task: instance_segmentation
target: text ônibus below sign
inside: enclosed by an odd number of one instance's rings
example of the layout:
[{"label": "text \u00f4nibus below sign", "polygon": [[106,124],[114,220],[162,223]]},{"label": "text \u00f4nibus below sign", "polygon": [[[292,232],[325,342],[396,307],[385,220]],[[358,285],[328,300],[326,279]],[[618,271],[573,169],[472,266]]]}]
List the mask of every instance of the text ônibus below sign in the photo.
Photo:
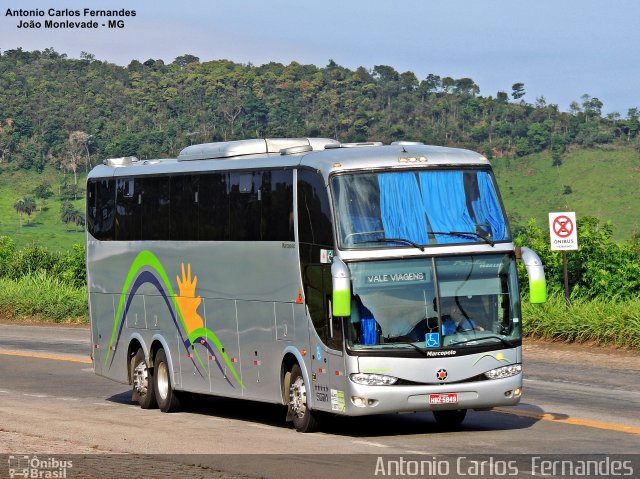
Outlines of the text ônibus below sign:
[{"label": "text \u00f4nibus below sign", "polygon": [[550,241],[551,249],[559,251],[566,250],[578,250],[578,244],[577,229],[575,212],[555,212],[549,214]]}]

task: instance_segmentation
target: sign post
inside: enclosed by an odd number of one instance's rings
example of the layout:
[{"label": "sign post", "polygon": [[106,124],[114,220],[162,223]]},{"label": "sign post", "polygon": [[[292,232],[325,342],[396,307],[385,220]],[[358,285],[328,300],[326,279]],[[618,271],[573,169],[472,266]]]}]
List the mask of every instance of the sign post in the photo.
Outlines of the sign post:
[{"label": "sign post", "polygon": [[565,300],[569,302],[570,293],[569,289],[567,255],[567,251],[572,250],[578,250],[578,245],[577,228],[575,212],[561,212],[559,213],[549,213],[550,242],[552,251],[562,251],[563,261],[563,269],[565,293]]}]

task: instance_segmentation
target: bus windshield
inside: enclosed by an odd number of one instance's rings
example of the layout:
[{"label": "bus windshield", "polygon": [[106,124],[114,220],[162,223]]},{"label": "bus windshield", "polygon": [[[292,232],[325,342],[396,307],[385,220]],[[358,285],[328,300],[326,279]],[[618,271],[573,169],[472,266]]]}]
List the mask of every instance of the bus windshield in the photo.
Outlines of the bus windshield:
[{"label": "bus windshield", "polygon": [[331,183],[338,223],[338,239],[340,248],[346,249],[402,247],[419,247],[438,244],[473,243],[493,243],[511,239],[491,172],[487,169],[432,169],[416,171],[391,171],[344,174],[333,176]]},{"label": "bus windshield", "polygon": [[353,286],[352,311],[348,326],[348,347],[352,350],[379,350],[403,348],[416,349],[460,348],[503,345],[513,348],[521,338],[520,306],[515,261],[511,254],[468,255],[433,258],[371,261],[349,263]]}]

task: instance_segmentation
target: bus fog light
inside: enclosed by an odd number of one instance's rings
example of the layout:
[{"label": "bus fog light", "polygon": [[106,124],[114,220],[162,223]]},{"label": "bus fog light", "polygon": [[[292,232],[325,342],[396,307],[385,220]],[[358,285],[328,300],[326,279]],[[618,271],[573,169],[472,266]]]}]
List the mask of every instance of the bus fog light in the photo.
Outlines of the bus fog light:
[{"label": "bus fog light", "polygon": [[510,377],[522,373],[522,364],[513,364],[511,365],[502,367],[491,370],[486,372],[485,376],[490,379],[500,379]]},{"label": "bus fog light", "polygon": [[366,407],[367,402],[366,398],[352,396],[351,399],[352,403],[357,407]]},{"label": "bus fog light", "polygon": [[386,385],[391,385],[397,382],[397,378],[390,376],[378,374],[362,373],[354,373],[350,375],[350,380],[357,384],[362,385],[369,385],[373,386]]},{"label": "bus fog light", "polygon": [[520,388],[516,388],[514,391],[514,397],[520,397],[522,393],[522,389]]},{"label": "bus fog light", "polygon": [[508,392],[507,390],[504,394],[505,397],[509,398],[513,396],[513,391],[509,390]]}]

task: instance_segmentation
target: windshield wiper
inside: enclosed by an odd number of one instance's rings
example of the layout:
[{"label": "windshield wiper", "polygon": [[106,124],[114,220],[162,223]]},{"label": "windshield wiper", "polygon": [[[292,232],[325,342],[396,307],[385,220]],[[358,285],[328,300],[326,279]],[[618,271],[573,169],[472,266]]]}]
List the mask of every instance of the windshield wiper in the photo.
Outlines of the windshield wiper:
[{"label": "windshield wiper", "polygon": [[453,231],[447,232],[431,231],[430,234],[438,234],[454,236],[469,237],[476,237],[481,239],[492,246],[495,246],[495,241],[490,238],[485,234],[480,232]]},{"label": "windshield wiper", "polygon": [[488,339],[497,339],[501,341],[505,345],[509,347],[513,347],[513,344],[508,341],[502,337],[497,335],[486,335],[488,336],[476,337],[460,341],[450,343],[447,345],[451,346],[468,343],[475,341],[480,341]]},{"label": "windshield wiper", "polygon": [[384,243],[391,242],[407,244],[419,249],[420,251],[424,252],[424,246],[416,243],[410,240],[403,238],[381,238],[375,239],[365,241],[355,242],[354,244],[377,243]]},{"label": "windshield wiper", "polygon": [[[411,341],[407,341],[401,340],[403,341],[396,341],[386,342],[383,344],[405,344],[409,345],[426,357],[430,356],[421,348],[412,342]],[[387,338],[390,339],[394,339],[392,338]]]}]

